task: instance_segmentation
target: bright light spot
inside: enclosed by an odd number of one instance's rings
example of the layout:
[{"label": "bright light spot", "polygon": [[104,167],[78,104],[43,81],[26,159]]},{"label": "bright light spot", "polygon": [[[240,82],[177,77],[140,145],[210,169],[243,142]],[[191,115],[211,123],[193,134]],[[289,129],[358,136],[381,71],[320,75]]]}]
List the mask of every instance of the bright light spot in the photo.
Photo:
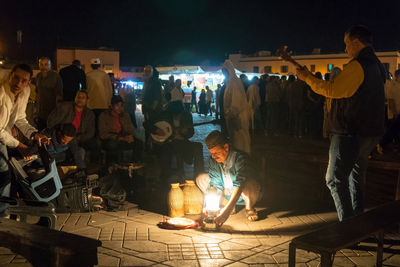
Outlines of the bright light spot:
[{"label": "bright light spot", "polygon": [[205,197],[205,210],[213,212],[218,211],[219,209],[220,196],[217,194],[213,192],[212,193],[208,193]]}]

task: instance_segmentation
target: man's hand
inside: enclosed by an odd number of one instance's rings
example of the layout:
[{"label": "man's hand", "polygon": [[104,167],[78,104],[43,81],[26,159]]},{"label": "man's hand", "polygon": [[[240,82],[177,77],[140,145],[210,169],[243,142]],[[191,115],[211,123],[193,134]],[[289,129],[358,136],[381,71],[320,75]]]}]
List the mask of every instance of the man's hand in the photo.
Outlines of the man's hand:
[{"label": "man's hand", "polygon": [[305,80],[308,75],[312,75],[312,73],[305,67],[301,68],[297,68],[296,70],[296,74],[298,78],[299,79],[305,81]]},{"label": "man's hand", "polygon": [[217,227],[221,227],[223,224],[229,217],[232,211],[229,208],[225,207],[222,209],[221,209],[219,214],[214,220],[215,223]]},{"label": "man's hand", "polygon": [[125,137],[125,141],[128,143],[130,143],[134,142],[134,137],[131,135],[129,135]]},{"label": "man's hand", "polygon": [[45,135],[39,133],[35,133],[34,138],[38,143],[40,147],[43,144],[49,144],[50,142],[50,138],[49,138]]},{"label": "man's hand", "polygon": [[31,157],[31,152],[29,147],[24,144],[20,142],[17,147],[18,150],[23,157],[24,159],[29,160]]}]

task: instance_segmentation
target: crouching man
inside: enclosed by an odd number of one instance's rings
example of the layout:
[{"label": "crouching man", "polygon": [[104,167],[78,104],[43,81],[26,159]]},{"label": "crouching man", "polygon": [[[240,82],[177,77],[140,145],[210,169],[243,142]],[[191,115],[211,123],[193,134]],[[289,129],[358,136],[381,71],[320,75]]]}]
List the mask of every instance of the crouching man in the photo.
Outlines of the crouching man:
[{"label": "crouching man", "polygon": [[218,131],[213,131],[206,137],[205,142],[211,154],[208,164],[209,168],[209,173],[199,175],[196,179],[196,183],[205,195],[210,187],[216,188],[221,196],[221,201],[224,206],[220,211],[219,215],[215,219],[216,226],[221,226],[228,218],[234,210],[236,205],[245,205],[247,219],[253,221],[258,220],[258,214],[254,207],[260,196],[261,187],[258,181],[258,175],[256,171],[252,166],[248,154],[233,149],[228,143],[225,137]]},{"label": "crouching man", "polygon": [[[82,177],[84,176],[84,172],[86,168],[82,153],[80,153],[78,145],[75,138],[76,134],[76,130],[73,124],[69,123],[59,124],[51,128],[44,129],[42,133],[50,139],[48,150],[49,154],[58,162],[62,162],[69,159],[67,155],[72,155],[74,163],[77,167]],[[64,153],[68,151],[68,149],[70,153]]]}]

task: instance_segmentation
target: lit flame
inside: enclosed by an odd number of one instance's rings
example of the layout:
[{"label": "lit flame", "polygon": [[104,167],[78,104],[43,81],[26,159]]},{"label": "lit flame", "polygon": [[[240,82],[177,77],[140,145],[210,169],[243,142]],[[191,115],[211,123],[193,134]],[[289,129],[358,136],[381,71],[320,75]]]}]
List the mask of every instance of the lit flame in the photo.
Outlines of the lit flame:
[{"label": "lit flame", "polygon": [[219,209],[220,196],[217,194],[213,192],[212,193],[208,193],[205,197],[205,210],[209,211],[214,212],[218,211]]}]

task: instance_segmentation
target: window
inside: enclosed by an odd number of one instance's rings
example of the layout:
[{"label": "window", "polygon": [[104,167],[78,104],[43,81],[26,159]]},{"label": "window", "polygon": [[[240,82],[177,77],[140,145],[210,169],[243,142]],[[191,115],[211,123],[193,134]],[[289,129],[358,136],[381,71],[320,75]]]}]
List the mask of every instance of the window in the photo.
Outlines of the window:
[{"label": "window", "polygon": [[254,66],[253,69],[253,73],[259,73],[259,67],[258,66]]},{"label": "window", "polygon": [[272,73],[272,67],[270,66],[264,66],[264,73]]},{"label": "window", "polygon": [[315,64],[311,64],[313,65],[310,65],[310,70],[311,72],[315,72]]},{"label": "window", "polygon": [[390,67],[390,64],[388,63],[383,63],[383,67],[384,66],[386,71],[388,72]]},{"label": "window", "polygon": [[281,68],[281,73],[288,73],[288,66],[286,65],[282,65]]},{"label": "window", "polygon": [[104,66],[104,71],[106,72],[110,71],[109,72],[113,71],[114,65],[112,64],[104,64],[103,68]]},{"label": "window", "polygon": [[333,64],[327,64],[327,72],[331,72],[334,66]]}]

